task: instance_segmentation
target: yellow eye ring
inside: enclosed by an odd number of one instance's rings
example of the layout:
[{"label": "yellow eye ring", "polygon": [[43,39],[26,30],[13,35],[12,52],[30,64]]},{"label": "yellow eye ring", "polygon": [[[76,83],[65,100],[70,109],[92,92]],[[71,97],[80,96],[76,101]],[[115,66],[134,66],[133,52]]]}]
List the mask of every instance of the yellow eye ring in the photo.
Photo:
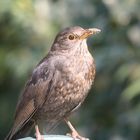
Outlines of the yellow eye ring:
[{"label": "yellow eye ring", "polygon": [[75,38],[75,36],[71,34],[71,35],[68,36],[69,41],[70,40],[74,40]]}]

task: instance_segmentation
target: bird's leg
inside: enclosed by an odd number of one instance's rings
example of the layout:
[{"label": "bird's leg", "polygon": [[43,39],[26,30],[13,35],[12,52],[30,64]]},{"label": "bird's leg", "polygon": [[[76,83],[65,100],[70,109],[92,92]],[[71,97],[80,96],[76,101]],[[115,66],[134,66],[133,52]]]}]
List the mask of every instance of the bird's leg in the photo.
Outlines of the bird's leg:
[{"label": "bird's leg", "polygon": [[36,140],[44,140],[40,133],[38,126],[39,125],[35,125],[35,129],[36,133],[35,136],[36,134]]},{"label": "bird's leg", "polygon": [[67,134],[74,138],[74,140],[78,139],[81,140],[88,140],[90,139],[80,136],[79,134],[76,130],[71,123],[71,122],[66,119],[64,119],[67,124],[69,127],[71,131],[71,134]]}]

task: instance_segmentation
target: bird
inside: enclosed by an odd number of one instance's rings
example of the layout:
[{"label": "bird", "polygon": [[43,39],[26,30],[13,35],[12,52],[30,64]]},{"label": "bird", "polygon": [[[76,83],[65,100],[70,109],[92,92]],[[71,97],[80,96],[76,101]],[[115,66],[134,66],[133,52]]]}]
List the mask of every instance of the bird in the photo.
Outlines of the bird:
[{"label": "bird", "polygon": [[79,26],[74,26],[72,27],[68,27],[64,29],[57,34],[51,47],[47,55],[37,64],[32,73],[23,90],[23,91],[19,97],[16,109],[13,126],[10,131],[5,140],[15,140],[19,138],[22,138],[28,135],[30,131],[34,126],[35,129],[36,139],[41,140],[43,139],[39,129],[39,122],[43,121],[49,126],[48,130],[54,127],[59,122],[63,121],[67,124],[71,131],[71,136],[75,139],[85,140],[86,138],[82,137],[72,125],[68,118],[73,112],[79,108],[84,101],[88,94],[90,89],[93,84],[96,72],[96,68],[94,59],[89,51],[87,44],[87,38],[100,32],[101,30],[97,28],[83,28]]}]

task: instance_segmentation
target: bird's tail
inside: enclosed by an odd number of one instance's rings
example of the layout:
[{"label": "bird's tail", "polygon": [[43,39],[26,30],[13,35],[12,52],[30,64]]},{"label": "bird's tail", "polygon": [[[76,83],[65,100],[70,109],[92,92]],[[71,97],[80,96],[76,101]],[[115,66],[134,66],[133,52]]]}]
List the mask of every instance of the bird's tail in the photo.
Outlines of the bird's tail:
[{"label": "bird's tail", "polygon": [[7,136],[6,136],[5,140],[16,140],[20,138],[22,138],[28,135],[30,131],[34,125],[34,121],[28,121],[21,129],[14,133],[13,134],[13,129],[11,129],[11,130]]}]

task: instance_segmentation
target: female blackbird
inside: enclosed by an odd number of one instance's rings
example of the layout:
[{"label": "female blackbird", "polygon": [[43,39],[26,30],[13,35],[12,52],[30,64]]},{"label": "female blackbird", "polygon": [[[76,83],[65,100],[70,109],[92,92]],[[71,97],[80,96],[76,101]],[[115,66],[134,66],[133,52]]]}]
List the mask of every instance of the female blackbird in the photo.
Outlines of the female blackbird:
[{"label": "female blackbird", "polygon": [[72,132],[71,135],[74,139],[78,138],[82,140],[86,138],[81,137],[71,124],[67,119],[68,116],[81,105],[86,97],[94,79],[95,75],[95,65],[94,60],[88,50],[86,40],[88,37],[97,33],[101,31],[97,28],[85,29],[78,26],[74,27],[66,28],[57,35],[53,44],[47,56],[41,60],[34,70],[31,76],[24,89],[24,90],[19,99],[16,110],[14,123],[12,128],[10,132],[6,138],[6,140],[14,140],[25,136],[34,125],[35,127],[37,140],[41,140],[41,137],[38,126],[39,122],[43,121],[48,125],[50,129],[56,125],[59,122],[63,120],[67,123]]}]

